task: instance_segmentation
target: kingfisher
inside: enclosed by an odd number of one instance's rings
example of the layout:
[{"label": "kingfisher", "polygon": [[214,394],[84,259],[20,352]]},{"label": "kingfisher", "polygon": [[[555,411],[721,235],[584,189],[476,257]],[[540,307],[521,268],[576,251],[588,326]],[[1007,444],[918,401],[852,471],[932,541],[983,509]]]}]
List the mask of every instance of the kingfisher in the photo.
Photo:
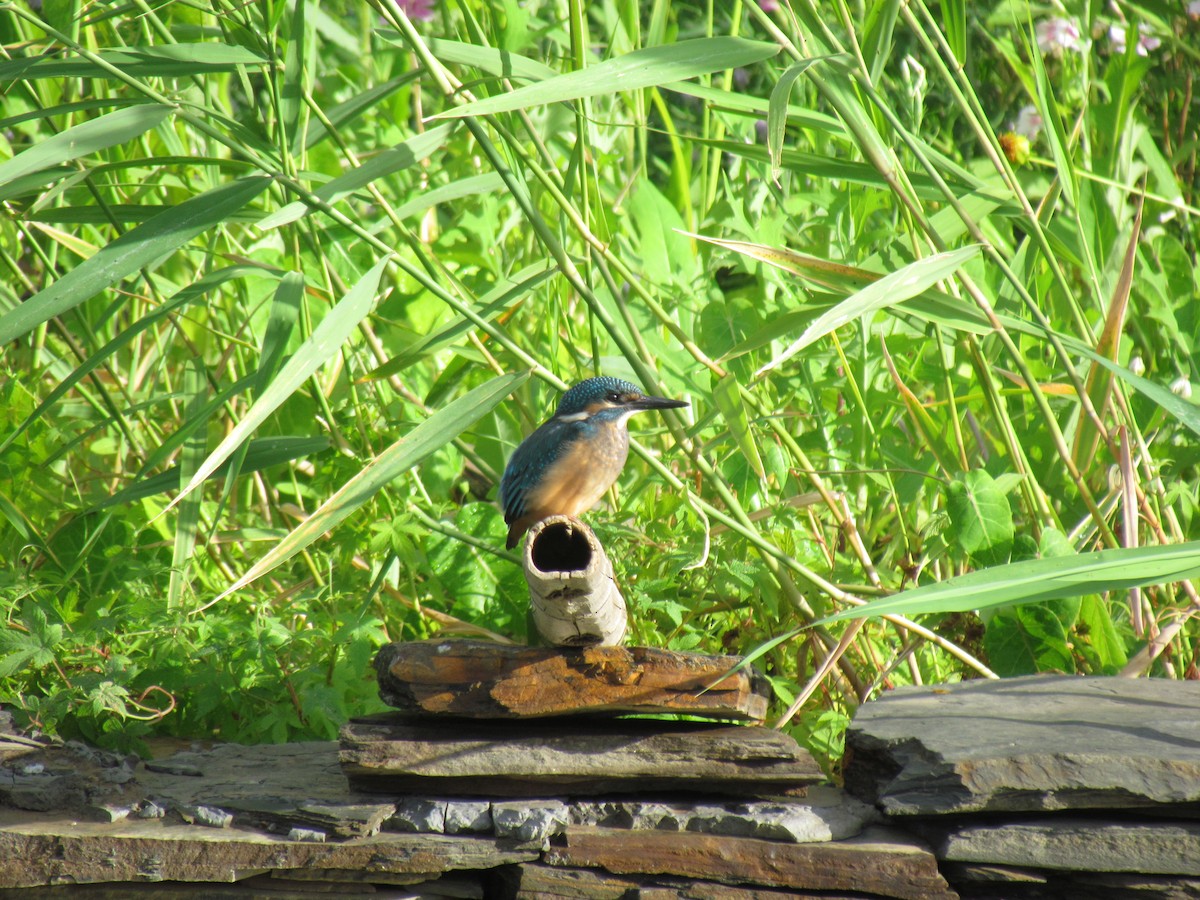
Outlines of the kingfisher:
[{"label": "kingfisher", "polygon": [[515,450],[508,462],[499,487],[499,502],[509,528],[506,547],[511,550],[527,530],[538,521],[555,514],[576,515],[593,507],[619,476],[627,457],[629,445],[627,421],[633,414],[645,410],[687,407],[688,402],[646,395],[636,384],[612,377],[604,376],[587,379],[573,386],[562,396],[554,416],[529,435]]}]

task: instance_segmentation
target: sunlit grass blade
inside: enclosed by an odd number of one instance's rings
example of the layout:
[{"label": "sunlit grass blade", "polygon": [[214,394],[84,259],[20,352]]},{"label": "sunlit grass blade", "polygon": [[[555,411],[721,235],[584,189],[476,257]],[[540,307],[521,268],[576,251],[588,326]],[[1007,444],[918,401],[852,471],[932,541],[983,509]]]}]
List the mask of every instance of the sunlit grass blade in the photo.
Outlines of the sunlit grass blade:
[{"label": "sunlit grass blade", "polygon": [[[466,334],[477,325],[463,316],[459,316],[452,322],[420,338],[395,356],[360,378],[360,382],[369,382],[394,375]],[[532,265],[513,275],[511,281],[505,281],[479,299],[478,317],[484,321],[491,321],[527,294],[559,271],[551,262]]]},{"label": "sunlit grass blade", "polygon": [[[430,50],[440,61],[470,66],[499,77],[524,81],[542,81],[559,75],[556,70],[538,61],[509,51],[450,40],[435,38],[427,41]],[[384,38],[403,47],[403,41],[393,32],[393,37],[383,34]]]},{"label": "sunlit grass blade", "polygon": [[[327,450],[331,446],[330,438],[323,436],[277,436],[266,438],[258,438],[250,440],[241,467],[243,473],[255,472],[298,459],[315,456]],[[173,467],[165,471],[138,481],[119,491],[91,508],[95,511],[132,502],[179,488],[191,480],[191,472],[186,481],[181,481],[181,467]],[[210,479],[225,477],[229,468],[229,461],[225,462],[210,474]],[[196,410],[197,417],[204,417],[213,405],[208,403],[209,409]]]},{"label": "sunlit grass blade", "polygon": [[382,273],[389,260],[385,258],[377,263],[320,322],[309,337],[286,362],[268,388],[261,393],[242,419],[230,431],[197,472],[183,491],[167,506],[168,510],[198,487],[285,401],[319,368],[339,351],[347,338],[371,310]]},{"label": "sunlit grass blade", "polygon": [[125,347],[139,335],[164,319],[172,313],[200,298],[226,281],[252,274],[266,274],[263,269],[252,266],[230,266],[212,272],[185,288],[179,291],[160,307],[142,318],[116,336],[88,358],[46,396],[21,424],[0,443],[0,454],[29,427],[81,380],[119,350]]},{"label": "sunlit grass blade", "polygon": [[[363,164],[328,182],[313,192],[316,197],[329,205],[378,179],[402,170],[426,158],[442,146],[454,128],[456,123],[446,123],[402,141],[373,157]],[[305,201],[296,201],[288,204],[260,221],[258,227],[265,230],[278,227],[298,220],[313,209]]]},{"label": "sunlit grass blade", "polygon": [[433,118],[453,118],[471,115],[480,116],[623,91],[629,91],[656,86],[734,68],[749,66],[778,55],[779,45],[730,37],[713,37],[645,48],[540,82],[524,86],[505,94],[479,100],[440,113]]},{"label": "sunlit grass blade", "polygon": [[[1142,209],[1143,203],[1139,201],[1120,271],[1105,317],[1104,327],[1097,342],[1096,352],[1114,361],[1117,357],[1129,302],[1141,230]],[[1085,415],[1080,417],[1072,450],[1076,466],[1085,470],[1089,468],[1101,437],[1092,419]],[[1112,374],[1094,362],[1086,380],[1085,389],[1094,409],[1103,414],[1112,382]]]},{"label": "sunlit grass blade", "polygon": [[765,469],[749,421],[739,384],[733,375],[728,375],[719,381],[713,392],[713,398],[739,448],[755,473],[760,479],[765,477]]},{"label": "sunlit grass blade", "polygon": [[887,275],[843,301],[811,323],[799,337],[780,354],[755,372],[756,379],[775,368],[823,336],[849,322],[888,306],[893,306],[919,294],[951,275],[981,250],[978,244],[920,259]]},{"label": "sunlit grass blade", "polygon": [[804,277],[822,286],[833,290],[856,289],[878,281],[883,275],[857,267],[828,261],[797,252],[785,247],[774,247],[767,245],[737,240],[717,238],[680,230],[682,234],[747,256],[798,276]]},{"label": "sunlit grass blade", "polygon": [[[235,71],[241,66],[266,66],[269,61],[245,47],[206,42],[197,44],[181,43],[98,51],[95,56],[131,77],[179,77]],[[110,79],[115,77],[109,70],[85,58],[63,58],[49,55],[44,57],[10,59],[0,63],[0,82],[47,78],[87,78]]]},{"label": "sunlit grass blade", "polygon": [[171,107],[139,105],[119,110],[79,124],[35,144],[11,159],[0,164],[0,185],[25,175],[84,157],[103,149],[124,143],[135,138],[158,125],[172,113]]},{"label": "sunlit grass blade", "polygon": [[492,172],[480,175],[463,178],[419,194],[408,202],[396,208],[395,213],[398,218],[407,218],[439,204],[446,203],[466,197],[496,191],[504,187],[505,182],[498,173]]},{"label": "sunlit grass blade", "polygon": [[[197,493],[186,498],[180,505],[176,524],[167,600],[169,607],[176,608],[180,606],[186,584],[186,574],[196,543],[202,496]],[[191,477],[203,460],[206,452],[206,433],[202,426],[195,429],[184,444],[176,473],[176,485],[182,487]],[[191,395],[185,414],[191,420],[205,405],[206,381],[202,370],[203,362],[197,358],[189,368],[185,377],[184,390]]]},{"label": "sunlit grass blade", "polygon": [[768,115],[768,148],[771,165],[771,178],[776,181],[782,169],[781,164],[783,140],[787,122],[787,112],[792,88],[796,80],[811,66],[823,60],[820,58],[809,58],[791,67],[781,76],[770,93]]},{"label": "sunlit grass blade", "polygon": [[528,372],[499,376],[474,389],[438,411],[388,448],[324,502],[316,511],[211,603],[215,603],[237,591],[301,551],[322,535],[335,527],[374,496],[381,488],[468,429],[529,378]]},{"label": "sunlit grass blade", "polygon": [[15,309],[0,317],[0,346],[7,344],[49,319],[68,311],[116,283],[177,249],[199,234],[219,224],[266,189],[270,179],[253,177],[223,184],[166,210],[151,220],[119,237]]},{"label": "sunlit grass blade", "polygon": [[1172,545],[1113,549],[1067,556],[1030,560],[979,570],[932,584],[919,587],[826,617],[821,622],[894,614],[910,617],[926,614],[961,612],[1127,589],[1132,587],[1174,582],[1200,577],[1200,540]]}]

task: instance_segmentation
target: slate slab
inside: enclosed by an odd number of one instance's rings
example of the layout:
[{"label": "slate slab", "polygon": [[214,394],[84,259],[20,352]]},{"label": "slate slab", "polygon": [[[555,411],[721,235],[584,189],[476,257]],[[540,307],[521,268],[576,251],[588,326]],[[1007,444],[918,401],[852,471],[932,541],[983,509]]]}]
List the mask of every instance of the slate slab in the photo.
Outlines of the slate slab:
[{"label": "slate slab", "polygon": [[375,834],[395,810],[395,799],[349,790],[338,761],[337,743],[313,741],[282,745],[255,745],[219,744],[210,749],[186,750],[138,769],[137,780],[143,791],[159,805],[185,814],[195,806],[213,807],[232,815],[234,825],[266,828],[286,835],[293,828],[326,832],[332,840]]},{"label": "slate slab", "polygon": [[625,713],[679,712],[704,717],[763,722],[771,696],[768,682],[752,667],[737,668],[742,657],[685,653],[645,647],[596,646],[579,648],[514,646],[482,641],[442,640],[391,643],[381,648],[374,661],[382,701],[391,706],[413,714],[489,719],[511,719]]},{"label": "slate slab", "polygon": [[1007,866],[1086,872],[1125,872],[1158,875],[1200,876],[1200,823],[1191,824],[1173,820],[1114,819],[1103,817],[1054,816],[982,823],[966,823],[947,827],[933,820],[920,831],[929,841],[939,859],[958,862],[1001,864]]},{"label": "slate slab", "polygon": [[644,830],[689,831],[751,837],[799,843],[838,840],[858,835],[866,825],[878,822],[881,817],[873,808],[833,787],[819,786],[810,789],[805,799],[714,803],[710,802],[688,803],[647,800],[580,800],[570,805],[571,824]]},{"label": "slate slab", "polygon": [[815,892],[773,889],[748,885],[731,885],[710,881],[661,876],[641,876],[617,875],[598,869],[579,869],[526,863],[505,869],[503,875],[504,895],[524,900],[675,900],[802,900],[871,900],[879,895],[844,892]]},{"label": "slate slab", "polygon": [[964,812],[1131,808],[1200,802],[1200,682],[1100,677],[1032,676],[998,681],[982,680],[950,685],[900,688],[860,707],[848,731],[844,781],[851,792],[895,815],[927,815]]},{"label": "slate slab", "polygon": [[786,734],[761,727],[655,720],[575,721],[568,727],[556,720],[519,722],[424,721],[386,715],[353,720],[341,729],[341,763],[352,788],[356,790],[501,797],[585,796],[611,793],[673,790],[736,795],[797,795],[824,777],[811,755]]},{"label": "slate slab", "polygon": [[357,872],[428,873],[430,878],[453,870],[475,870],[532,860],[538,856],[537,850],[516,849],[489,838],[385,833],[338,843],[293,842],[259,832],[166,823],[161,820],[128,820],[108,825],[0,809],[0,885],[14,887],[97,882],[231,882],[279,869],[333,869]]},{"label": "slate slab", "polygon": [[897,830],[874,826],[853,839],[836,842],[797,844],[698,833],[636,832],[601,828],[567,827],[564,846],[554,846],[543,857],[544,862],[571,867],[599,867],[616,874],[661,874],[806,891],[854,891],[907,900],[956,900],[957,896],[938,871],[936,859],[921,842]]}]

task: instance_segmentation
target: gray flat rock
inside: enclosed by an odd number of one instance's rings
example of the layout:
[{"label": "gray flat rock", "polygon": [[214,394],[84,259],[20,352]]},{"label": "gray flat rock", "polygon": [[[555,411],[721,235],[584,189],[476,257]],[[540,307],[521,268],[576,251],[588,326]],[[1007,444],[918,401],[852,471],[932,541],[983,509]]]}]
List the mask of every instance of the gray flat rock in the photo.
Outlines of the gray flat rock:
[{"label": "gray flat rock", "polygon": [[13,888],[70,883],[183,881],[188,882],[231,882],[274,870],[314,869],[396,874],[422,873],[431,878],[442,872],[485,869],[536,859],[537,849],[518,849],[489,838],[385,833],[334,843],[317,843],[237,829],[174,824],[169,821],[128,819],[114,824],[87,823],[66,816],[51,818],[43,814],[0,809],[0,884]]},{"label": "gray flat rock", "polygon": [[456,795],[515,797],[578,796],[663,790],[739,795],[801,795],[806,786],[824,779],[811,755],[783,732],[756,726],[722,726],[703,723],[637,719],[608,722],[574,722],[568,727],[554,719],[516,723],[489,721],[423,721],[389,715],[351,720],[341,731],[341,762],[352,789],[445,796]]},{"label": "gray flat rock", "polygon": [[321,831],[336,839],[375,834],[395,809],[394,799],[349,790],[338,762],[335,742],[305,742],[285,745],[254,745],[221,744],[206,750],[187,750],[147,765],[136,773],[139,786],[160,805],[202,822],[206,820],[190,811],[196,807],[212,807],[232,815],[232,824],[264,828],[285,835],[292,829]]},{"label": "gray flat rock", "polygon": [[1200,802],[1200,682],[1099,677],[1035,676],[994,681],[974,681],[951,685],[897,689],[861,707],[847,732],[846,788],[868,802],[877,803],[888,813],[923,815],[960,812],[1135,808]]},{"label": "gray flat rock", "polygon": [[1187,824],[1174,820],[1111,820],[1101,817],[1055,817],[1049,818],[1028,818],[991,824],[964,824],[957,826],[943,826],[935,821],[921,829],[939,859],[958,862],[1092,873],[1139,873],[1151,875],[1200,876],[1200,824]]},{"label": "gray flat rock", "polygon": [[795,843],[823,842],[856,836],[867,825],[878,821],[880,817],[873,808],[834,788],[821,786],[810,789],[804,800],[760,801],[686,804],[680,803],[630,800],[578,801],[571,805],[571,824],[640,830],[688,831],[760,838]]}]

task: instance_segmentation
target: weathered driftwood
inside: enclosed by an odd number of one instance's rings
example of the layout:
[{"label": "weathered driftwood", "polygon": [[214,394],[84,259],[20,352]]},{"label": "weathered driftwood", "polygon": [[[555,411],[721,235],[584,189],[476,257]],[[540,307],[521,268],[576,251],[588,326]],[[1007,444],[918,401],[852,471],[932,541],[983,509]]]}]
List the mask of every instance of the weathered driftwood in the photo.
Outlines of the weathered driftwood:
[{"label": "weathered driftwood", "polygon": [[911,900],[954,900],[957,896],[938,871],[937,861],[930,851],[901,831],[879,827],[868,828],[858,837],[845,841],[805,844],[785,844],[764,840],[692,833],[640,832],[574,826],[565,831],[565,845],[553,847],[543,858],[553,865],[603,868],[617,874],[667,874],[809,890],[856,891]]},{"label": "weathered driftwood", "polygon": [[392,643],[380,649],[375,664],[381,697],[387,705],[412,713],[481,718],[529,718],[588,713],[686,713],[697,716],[762,722],[768,709],[769,685],[751,666],[734,672],[741,658],[685,653],[637,647],[533,648],[464,640]]},{"label": "weathered driftwood", "polygon": [[566,727],[558,720],[519,722],[434,722],[383,716],[353,720],[342,729],[340,760],[351,787],[357,790],[415,792],[452,795],[517,796],[591,795],[656,790],[675,790],[740,796],[801,794],[807,785],[823,779],[818,765],[790,736],[767,728],[649,720],[577,721]]},{"label": "weathered driftwood", "polygon": [[617,586],[611,563],[591,528],[574,516],[554,515],[538,522],[529,531],[524,545],[523,568],[530,591],[532,619],[540,635],[549,645],[575,647],[596,645],[619,646],[627,631],[626,603]]}]

